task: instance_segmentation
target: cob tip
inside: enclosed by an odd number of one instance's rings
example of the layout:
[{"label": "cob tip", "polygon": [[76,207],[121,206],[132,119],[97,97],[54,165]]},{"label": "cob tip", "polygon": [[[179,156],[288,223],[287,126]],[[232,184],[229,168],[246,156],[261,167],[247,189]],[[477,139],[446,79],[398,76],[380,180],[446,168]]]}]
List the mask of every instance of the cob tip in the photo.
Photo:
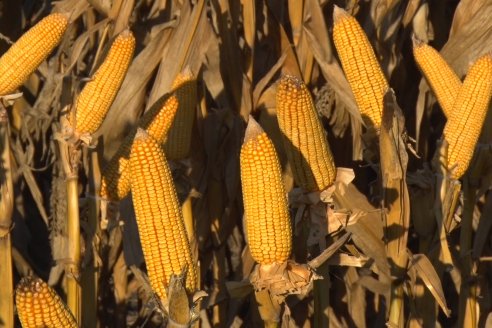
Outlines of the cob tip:
[{"label": "cob tip", "polygon": [[130,29],[128,28],[126,28],[126,29],[119,33],[118,36],[120,38],[134,38],[134,37]]},{"label": "cob tip", "polygon": [[333,16],[333,20],[335,25],[336,24],[342,20],[350,16],[347,11],[336,5],[334,5]]},{"label": "cob tip", "polygon": [[256,120],[250,115],[249,118],[245,133],[244,142],[245,143],[255,138],[264,132],[263,130]]},{"label": "cob tip", "polygon": [[137,127],[137,131],[134,138],[135,141],[139,141],[146,140],[149,136],[148,132],[146,130],[139,127],[138,129]]},{"label": "cob tip", "polygon": [[425,45],[426,45],[426,43],[418,37],[415,33],[412,34],[412,38],[413,48],[416,48],[421,47]]}]

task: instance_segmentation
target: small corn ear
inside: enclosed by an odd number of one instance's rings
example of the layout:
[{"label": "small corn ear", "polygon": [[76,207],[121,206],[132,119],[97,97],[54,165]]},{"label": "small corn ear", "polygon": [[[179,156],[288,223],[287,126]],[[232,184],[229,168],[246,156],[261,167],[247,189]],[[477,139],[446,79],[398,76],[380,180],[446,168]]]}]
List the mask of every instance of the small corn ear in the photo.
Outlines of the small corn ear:
[{"label": "small corn ear", "polygon": [[332,153],[330,149],[322,126],[318,116],[308,89],[301,79],[286,74],[280,81],[277,87],[276,102],[276,106],[278,122],[283,135],[284,147],[289,161],[291,165],[296,183],[304,189],[310,191],[323,190],[334,182],[336,175],[336,170]]},{"label": "small corn ear", "polygon": [[443,132],[444,138],[448,144],[448,169],[452,171],[451,176],[455,179],[459,179],[467,170],[473,155],[475,147],[481,132],[492,94],[492,54],[486,54],[475,61],[470,68],[459,92]]},{"label": "small corn ear", "polygon": [[334,21],[333,34],[333,39],[344,71],[362,116],[368,126],[374,126],[377,130],[380,128],[383,105],[383,99],[384,95],[388,89],[388,84],[374,53],[373,49],[365,33],[355,18],[339,7],[335,6],[333,17]]},{"label": "small corn ear", "polygon": [[261,127],[250,117],[240,155],[240,164],[241,178],[245,217],[245,228],[248,242],[252,256],[259,264],[270,264],[274,262],[284,263],[290,256],[292,245],[292,236],[287,197],[282,180],[280,164],[273,144]]},{"label": "small corn ear", "polygon": [[414,37],[413,40],[413,54],[417,64],[435,95],[446,117],[450,117],[453,106],[462,84],[459,78],[449,65],[435,49]]},{"label": "small corn ear", "polygon": [[196,80],[191,71],[186,70],[177,77],[173,84],[173,89],[176,89],[176,97],[178,98],[179,106],[174,120],[169,131],[167,138],[164,144],[164,148],[167,158],[171,160],[180,160],[186,158],[189,154],[191,144],[192,130],[195,117],[195,111],[197,103],[197,87]]},{"label": "small corn ear", "polygon": [[11,93],[25,82],[27,79],[47,57],[60,41],[67,28],[69,18],[68,14],[59,13],[55,13],[46,17],[21,36],[0,59],[0,95],[5,95]]},{"label": "small corn ear", "polygon": [[105,59],[92,78],[84,87],[77,99],[75,107],[75,130],[81,134],[87,133],[92,134],[100,127],[107,113],[117,94],[126,74],[134,53],[135,45],[135,39],[133,35],[129,30],[125,30],[118,35],[111,46]]},{"label": "small corn ear", "polygon": [[137,221],[138,229],[151,286],[164,303],[167,299],[166,292],[172,274],[179,274],[187,267],[186,285],[188,292],[193,292],[197,286],[196,266],[192,260],[190,247],[179,203],[170,170],[164,153],[159,143],[142,129],[138,129],[136,136],[131,149],[130,164],[132,197]]},{"label": "small corn ear", "polygon": [[44,327],[53,328],[78,327],[76,322],[73,316],[65,305],[55,291],[39,278],[29,277],[25,277],[19,283],[16,289],[16,300],[17,312],[23,328],[35,328]]},{"label": "small corn ear", "polygon": [[[104,199],[115,201],[121,200],[130,192],[130,182],[128,165],[128,161],[131,147],[137,129],[133,129],[127,137],[126,136],[115,155],[111,159],[103,168],[100,195]],[[166,140],[166,137],[179,107],[179,98],[177,94],[182,92],[181,89],[183,86],[178,84],[177,88],[170,94],[165,96],[154,104],[137,122],[137,127],[144,129],[155,139],[161,144]]]}]

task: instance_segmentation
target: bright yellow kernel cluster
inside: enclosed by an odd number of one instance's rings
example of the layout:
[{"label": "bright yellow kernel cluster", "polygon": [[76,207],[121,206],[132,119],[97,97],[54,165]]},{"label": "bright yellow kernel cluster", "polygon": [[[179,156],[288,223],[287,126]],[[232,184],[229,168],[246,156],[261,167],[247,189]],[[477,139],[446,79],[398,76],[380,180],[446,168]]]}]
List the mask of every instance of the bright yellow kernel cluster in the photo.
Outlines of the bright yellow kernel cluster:
[{"label": "bright yellow kernel cluster", "polygon": [[177,76],[172,87],[175,91],[175,94],[178,99],[179,107],[174,120],[168,133],[167,139],[164,144],[164,148],[167,158],[171,160],[178,160],[186,158],[189,154],[191,144],[192,130],[196,113],[195,113],[197,102],[197,86],[195,76],[189,71],[185,71]]},{"label": "bright yellow kernel cluster", "polygon": [[130,164],[132,197],[137,221],[138,229],[151,286],[164,303],[167,299],[166,290],[171,274],[180,274],[187,265],[186,288],[192,293],[197,287],[196,267],[192,260],[190,247],[179,203],[170,170],[160,144],[143,130],[139,128],[131,149]]},{"label": "bright yellow kernel cluster", "polygon": [[84,87],[77,99],[75,110],[75,128],[77,132],[92,134],[100,127],[110,107],[113,102],[122,83],[132,59],[135,47],[135,39],[133,35],[129,30],[125,30],[116,37],[104,61],[91,79]]},{"label": "bright yellow kernel cluster", "polygon": [[49,287],[46,283],[39,278],[27,277],[21,280],[16,289],[16,300],[17,312],[23,328],[37,328],[42,327],[57,328],[78,327],[74,318],[68,309],[53,289]]},{"label": "bright yellow kernel cluster", "polygon": [[288,159],[292,167],[294,178],[297,184],[306,190],[310,191],[323,190],[334,182],[336,175],[336,170],[334,160],[326,138],[325,133],[318,116],[309,91],[303,81],[296,77],[287,75],[280,80],[277,88],[276,101],[277,116],[280,128],[283,134],[284,146]]},{"label": "bright yellow kernel cluster", "polygon": [[435,95],[446,117],[450,117],[453,106],[462,84],[459,78],[448,64],[434,48],[414,38],[413,47],[413,54],[418,67],[420,69]]},{"label": "bright yellow kernel cluster", "polygon": [[344,72],[349,83],[362,116],[368,126],[373,126],[377,129],[380,129],[383,105],[383,98],[389,87],[385,77],[377,60],[371,45],[366,35],[356,19],[340,8],[335,6],[333,17],[334,21],[333,34],[333,38]]},{"label": "bright yellow kernel cluster", "polygon": [[5,95],[11,93],[25,82],[27,79],[47,57],[60,41],[68,25],[68,14],[55,13],[46,17],[34,26],[28,31],[15,43],[9,49],[0,59],[0,95]]},{"label": "bright yellow kernel cluster", "polygon": [[245,227],[248,244],[253,258],[260,264],[269,264],[275,262],[284,262],[289,258],[292,247],[292,236],[287,197],[282,180],[280,164],[273,143],[254,120],[250,117],[245,140],[241,148],[240,161],[242,190],[245,215]]},{"label": "bright yellow kernel cluster", "polygon": [[490,53],[479,58],[470,68],[459,92],[447,122],[443,133],[445,139],[448,143],[448,169],[453,170],[452,177],[458,179],[465,173],[468,168],[486,116],[492,94],[492,57]]}]

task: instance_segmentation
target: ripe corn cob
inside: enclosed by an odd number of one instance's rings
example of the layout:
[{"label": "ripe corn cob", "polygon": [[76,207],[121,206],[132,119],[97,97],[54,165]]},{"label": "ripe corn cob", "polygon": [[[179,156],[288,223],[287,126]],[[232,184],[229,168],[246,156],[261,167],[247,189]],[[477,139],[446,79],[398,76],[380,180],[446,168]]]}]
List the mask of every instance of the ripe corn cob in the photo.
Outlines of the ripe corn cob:
[{"label": "ripe corn cob", "polygon": [[173,84],[173,89],[178,86],[182,86],[176,91],[176,97],[178,98],[179,106],[175,118],[169,131],[167,139],[164,145],[164,148],[167,158],[173,160],[178,160],[186,158],[189,153],[191,143],[192,131],[195,116],[195,112],[197,101],[197,89],[196,80],[190,70],[186,70],[180,75],[176,79]]},{"label": "ripe corn cob", "polygon": [[388,89],[388,84],[369,41],[363,30],[355,18],[339,7],[335,6],[333,17],[334,21],[333,34],[334,43],[338,53],[342,66],[355,98],[357,104],[364,120],[368,126],[373,126],[377,129],[380,129],[383,104],[383,99],[384,95]]},{"label": "ripe corn cob", "polygon": [[332,153],[331,153],[323,128],[319,119],[309,91],[303,81],[294,76],[286,75],[280,81],[277,88],[276,102],[277,116],[280,128],[283,134],[284,146],[288,159],[291,164],[295,180],[297,184],[308,191],[323,190],[334,182],[336,175],[336,170]]},{"label": "ripe corn cob", "polygon": [[74,120],[76,132],[92,134],[100,127],[124,79],[134,53],[135,45],[135,39],[133,35],[129,30],[125,30],[118,35],[114,41],[105,59],[92,78],[84,87],[78,97],[75,108],[75,122]]},{"label": "ripe corn cob", "polygon": [[282,181],[280,164],[274,146],[272,142],[254,119],[250,117],[240,155],[241,180],[245,215],[245,227],[249,246],[253,258],[260,264],[270,264],[274,262],[285,262],[290,256],[292,245],[292,238],[291,225],[288,208],[287,195]]},{"label": "ripe corn cob", "polygon": [[472,158],[488,109],[492,93],[492,55],[489,53],[479,58],[470,68],[459,92],[443,132],[444,138],[448,143],[448,169],[453,171],[451,175],[454,179],[459,179],[466,171]]},{"label": "ripe corn cob", "polygon": [[196,288],[197,277],[195,263],[192,262],[191,251],[179,203],[170,170],[163,151],[159,143],[142,129],[138,129],[131,149],[130,162],[132,197],[135,209],[138,229],[151,286],[165,304],[167,299],[165,288],[168,286],[171,274],[180,274],[187,265],[186,287],[189,292],[193,292]]},{"label": "ripe corn cob", "polygon": [[450,117],[454,102],[458,94],[462,84],[459,78],[448,64],[435,49],[414,37],[413,42],[413,53],[416,63],[426,79],[434,93],[446,117]]},{"label": "ripe corn cob", "polygon": [[[137,123],[137,127],[144,129],[155,139],[162,145],[165,141],[172,123],[180,106],[179,100],[184,98],[179,96],[188,89],[188,80],[183,79],[180,73],[173,84],[174,88],[169,96],[165,96],[155,104],[141,117]],[[115,201],[120,200],[126,196],[130,190],[130,182],[128,166],[128,162],[131,146],[137,129],[133,129],[130,133],[123,141],[118,150],[107,165],[103,169],[100,194],[101,198]]]},{"label": "ripe corn cob", "polygon": [[47,57],[60,41],[68,25],[68,14],[59,13],[55,13],[46,17],[34,26],[28,31],[15,43],[9,49],[0,59],[0,95],[5,95],[11,93],[25,82],[27,79]]},{"label": "ripe corn cob", "polygon": [[74,318],[68,309],[53,289],[47,285],[44,281],[39,278],[29,277],[25,277],[19,283],[16,290],[16,300],[17,312],[23,328],[29,328],[47,327],[52,328],[78,327]]}]

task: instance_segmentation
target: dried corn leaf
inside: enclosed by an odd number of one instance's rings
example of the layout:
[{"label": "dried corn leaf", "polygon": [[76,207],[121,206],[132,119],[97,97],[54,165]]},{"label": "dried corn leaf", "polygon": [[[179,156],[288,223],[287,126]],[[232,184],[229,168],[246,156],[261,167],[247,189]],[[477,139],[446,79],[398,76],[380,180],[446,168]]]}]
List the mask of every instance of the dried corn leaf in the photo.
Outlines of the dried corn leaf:
[{"label": "dried corn leaf", "polygon": [[388,255],[400,269],[406,268],[407,256],[406,252],[409,226],[410,210],[410,203],[406,181],[406,171],[408,160],[408,156],[404,139],[405,131],[403,114],[396,102],[395,96],[392,90],[385,94],[383,101],[384,102],[382,122],[380,134],[380,153],[383,191],[384,205],[386,209],[384,217],[386,226],[385,237],[387,244],[387,251]]},{"label": "dried corn leaf", "polygon": [[434,297],[447,317],[449,317],[451,313],[447,306],[445,297],[440,278],[428,258],[423,254],[413,254],[415,255],[410,255],[411,257],[409,270],[415,270],[417,275],[420,277]]}]

